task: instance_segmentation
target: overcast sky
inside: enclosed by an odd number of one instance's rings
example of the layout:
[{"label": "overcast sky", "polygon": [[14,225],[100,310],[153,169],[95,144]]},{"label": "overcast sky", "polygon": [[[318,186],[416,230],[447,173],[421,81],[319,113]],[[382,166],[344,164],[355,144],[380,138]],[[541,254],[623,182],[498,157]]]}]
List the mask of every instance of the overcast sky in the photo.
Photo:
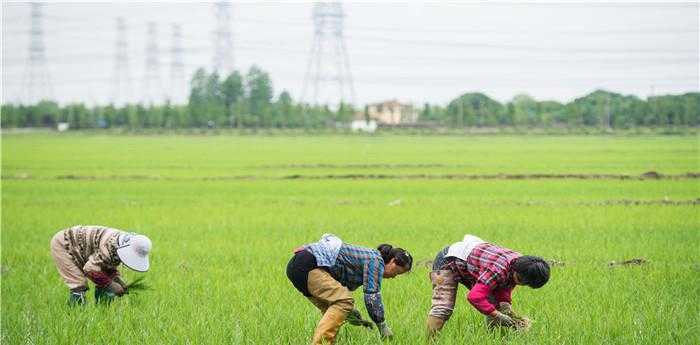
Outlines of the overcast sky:
[{"label": "overcast sky", "polygon": [[[538,99],[569,101],[599,88],[644,97],[654,94],[679,93],[699,90],[699,3],[622,3],[578,2],[518,3],[370,3],[344,2],[346,46],[358,104],[395,98],[416,103],[445,103],[464,92],[480,91],[500,101],[510,100],[515,94],[526,93]],[[162,90],[183,99],[187,88],[186,81],[170,81],[171,24],[182,24],[185,71],[188,80],[197,67],[212,68],[213,54],[212,33],[216,23],[213,4],[202,2],[72,2],[48,2],[42,7],[45,46],[53,98],[62,102],[81,101],[91,104],[108,102],[115,97],[113,82],[115,73],[116,19],[122,16],[126,20],[131,82],[130,100],[143,99],[146,52],[146,22],[155,21],[158,25]],[[232,6],[233,53],[235,69],[247,71],[254,63],[271,74],[276,94],[286,88],[296,100],[300,97],[314,35],[311,2],[271,3],[234,2]],[[6,103],[22,98],[22,81],[27,69],[30,23],[28,2],[2,2],[2,96]]]}]

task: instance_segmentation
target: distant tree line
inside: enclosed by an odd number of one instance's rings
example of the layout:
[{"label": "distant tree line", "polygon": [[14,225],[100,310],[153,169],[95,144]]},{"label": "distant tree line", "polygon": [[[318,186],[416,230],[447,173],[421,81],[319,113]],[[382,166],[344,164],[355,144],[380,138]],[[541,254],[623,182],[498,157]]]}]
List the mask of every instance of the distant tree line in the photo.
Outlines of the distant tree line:
[{"label": "distant tree line", "polygon": [[[2,128],[29,127],[54,127],[60,122],[68,122],[71,129],[102,128],[127,128],[132,129],[163,128],[167,129],[188,128],[333,128],[351,121],[354,117],[365,118],[367,109],[356,109],[346,103],[335,107],[311,105],[293,100],[287,90],[275,95],[269,74],[253,65],[244,76],[238,70],[224,77],[198,69],[192,78],[188,104],[183,105],[167,103],[160,105],[128,104],[123,106],[110,105],[89,107],[82,103],[73,103],[62,106],[52,101],[43,101],[33,105],[3,104],[0,115]],[[700,125],[700,92],[650,97],[646,99],[599,90],[565,104],[553,101],[538,101],[527,95],[518,95],[504,105],[481,93],[466,93],[445,105],[426,104],[421,107],[417,125],[460,128],[465,127],[594,127],[609,128],[695,126]]]},{"label": "distant tree line", "polygon": [[3,128],[29,127],[54,127],[60,122],[68,122],[71,129],[102,128],[116,127],[133,129],[162,128],[171,129],[186,128],[324,128],[351,121],[355,110],[350,105],[341,104],[333,110],[328,106],[317,106],[295,102],[287,91],[283,91],[275,97],[273,86],[269,74],[253,65],[244,76],[236,70],[224,78],[215,73],[208,73],[203,69],[197,70],[192,79],[187,105],[173,104],[168,101],[161,105],[131,104],[120,106],[111,105],[89,107],[82,103],[74,103],[61,106],[53,101],[43,101],[33,105],[2,104],[1,123]]},{"label": "distant tree line", "polygon": [[502,104],[481,93],[467,93],[453,100],[445,107],[433,106],[425,104],[420,115],[421,121],[432,121],[450,127],[478,127],[501,126],[536,127],[591,127],[614,128],[684,126],[698,126],[700,122],[700,93],[696,92],[679,95],[667,95],[650,97],[644,100],[634,96],[627,96],[602,90],[599,90],[565,104],[553,101],[538,101],[527,95],[517,95],[509,102]]}]

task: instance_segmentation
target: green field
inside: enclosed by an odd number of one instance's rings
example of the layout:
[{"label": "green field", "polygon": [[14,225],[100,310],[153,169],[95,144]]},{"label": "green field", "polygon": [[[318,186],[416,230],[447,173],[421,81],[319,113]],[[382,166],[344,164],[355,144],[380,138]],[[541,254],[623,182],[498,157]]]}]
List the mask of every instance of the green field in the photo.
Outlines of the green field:
[{"label": "green field", "polygon": [[[699,344],[700,336],[700,181],[694,173],[700,172],[700,146],[695,136],[596,137],[500,136],[459,137],[367,136],[110,136],[86,134],[2,134],[2,344],[307,344],[321,314],[289,284],[284,272],[294,246],[317,240],[323,232],[335,233],[347,242],[370,246],[386,242],[409,249],[417,261],[412,273],[382,283],[387,319],[395,334],[392,344],[424,344],[424,321],[430,305],[431,288],[425,264],[439,249],[469,233],[525,253],[557,260],[565,264],[553,268],[551,282],[539,291],[520,286],[514,293],[514,308],[535,321],[529,333],[497,335],[485,329],[482,317],[466,301],[462,286],[455,313],[441,336],[442,344]],[[77,224],[99,224],[146,233],[153,241],[152,268],[145,278],[154,290],[124,297],[109,306],[65,307],[67,293],[49,254],[49,240],[56,231]],[[377,332],[344,325],[337,344],[381,344]],[[638,266],[608,267],[608,262],[643,257],[648,263]],[[640,179],[641,174],[654,171],[663,178]],[[360,291],[355,292],[356,304],[365,313]],[[123,270],[128,280],[137,274]]]}]

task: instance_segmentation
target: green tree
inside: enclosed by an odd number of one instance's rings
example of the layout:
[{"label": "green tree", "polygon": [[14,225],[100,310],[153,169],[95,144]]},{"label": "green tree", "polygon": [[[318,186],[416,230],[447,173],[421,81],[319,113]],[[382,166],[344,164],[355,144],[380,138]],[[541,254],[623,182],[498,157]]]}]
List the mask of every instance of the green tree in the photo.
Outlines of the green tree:
[{"label": "green tree", "polygon": [[34,114],[34,118],[32,126],[55,127],[59,117],[60,109],[57,103],[52,101],[48,101],[44,100],[36,104],[32,113]]},{"label": "green tree", "polygon": [[692,93],[687,93],[681,96],[682,102],[683,104],[684,124],[690,126],[696,126],[700,125],[700,92],[696,92]]},{"label": "green tree", "polygon": [[293,101],[290,95],[285,89],[279,96],[275,104],[275,112],[278,119],[278,123],[279,127],[291,127],[295,126],[294,111],[295,111]]},{"label": "green tree", "polygon": [[3,128],[8,128],[19,127],[19,121],[20,117],[19,108],[12,104],[2,104],[0,111],[0,123]]},{"label": "green tree", "polygon": [[224,126],[228,121],[228,117],[225,102],[225,97],[222,88],[222,83],[218,74],[214,72],[207,77],[205,90],[206,96],[206,117],[207,123],[213,122],[216,126]]},{"label": "green tree", "polygon": [[159,105],[151,105],[147,108],[146,115],[146,119],[144,127],[149,128],[164,128],[164,120],[163,107]]},{"label": "green tree", "polygon": [[94,127],[95,122],[92,118],[92,114],[83,103],[73,103],[67,105],[63,110],[65,114],[63,116],[67,121],[71,128],[78,129],[84,129]]},{"label": "green tree", "polygon": [[534,126],[541,124],[541,120],[539,112],[539,105],[537,101],[529,95],[524,94],[520,94],[515,96],[511,102],[513,114],[512,120],[514,125]]},{"label": "green tree", "polygon": [[108,104],[108,105],[102,108],[102,116],[101,120],[103,120],[106,127],[111,127],[116,125],[116,123],[118,111],[113,104]]},{"label": "green tree", "polygon": [[223,94],[226,115],[230,126],[232,127],[237,125],[238,117],[243,114],[241,113],[242,108],[241,106],[244,101],[245,95],[245,89],[243,83],[243,79],[241,75],[238,71],[234,71],[224,80],[221,87]]},{"label": "green tree", "polygon": [[208,104],[207,89],[207,73],[203,68],[199,68],[192,77],[190,91],[188,106],[189,116],[190,121],[189,121],[188,126],[194,127],[198,127],[204,124],[206,116]]},{"label": "green tree", "polygon": [[138,113],[137,109],[137,105],[127,105],[124,107],[126,118],[126,123],[127,127],[133,129],[140,128],[139,116]]},{"label": "green tree", "polygon": [[338,109],[336,114],[334,117],[336,122],[346,123],[351,122],[354,116],[355,112],[355,110],[351,104],[341,102]]},{"label": "green tree", "polygon": [[481,93],[466,93],[449,103],[447,109],[447,115],[452,125],[457,127],[468,126],[476,126],[493,125],[497,124],[499,119],[505,110],[503,105],[496,101]]},{"label": "green tree", "polygon": [[565,123],[564,114],[564,104],[554,101],[542,101],[538,103],[538,107],[540,114],[541,121],[543,125],[548,126],[556,124],[561,124]]},{"label": "green tree", "polygon": [[248,100],[248,107],[249,113],[259,119],[260,124],[264,126],[269,126],[271,110],[271,102],[273,95],[273,88],[271,80],[268,74],[255,66],[252,66],[246,76],[246,81]]}]

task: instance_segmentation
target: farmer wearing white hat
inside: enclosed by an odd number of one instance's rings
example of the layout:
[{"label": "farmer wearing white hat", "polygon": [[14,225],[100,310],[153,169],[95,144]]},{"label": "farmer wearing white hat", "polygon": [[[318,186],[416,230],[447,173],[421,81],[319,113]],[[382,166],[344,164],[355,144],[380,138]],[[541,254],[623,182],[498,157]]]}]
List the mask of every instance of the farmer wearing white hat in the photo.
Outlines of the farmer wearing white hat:
[{"label": "farmer wearing white hat", "polygon": [[135,271],[146,272],[149,268],[149,260],[148,255],[151,249],[151,242],[146,236],[102,226],[88,226],[78,225],[58,232],[51,240],[51,252],[60,275],[70,290],[69,304],[85,304],[85,294],[88,289],[88,279],[94,282],[96,286],[95,293],[96,302],[109,302],[116,296],[121,296],[127,292],[127,285],[121,278],[117,268],[120,263]]}]

